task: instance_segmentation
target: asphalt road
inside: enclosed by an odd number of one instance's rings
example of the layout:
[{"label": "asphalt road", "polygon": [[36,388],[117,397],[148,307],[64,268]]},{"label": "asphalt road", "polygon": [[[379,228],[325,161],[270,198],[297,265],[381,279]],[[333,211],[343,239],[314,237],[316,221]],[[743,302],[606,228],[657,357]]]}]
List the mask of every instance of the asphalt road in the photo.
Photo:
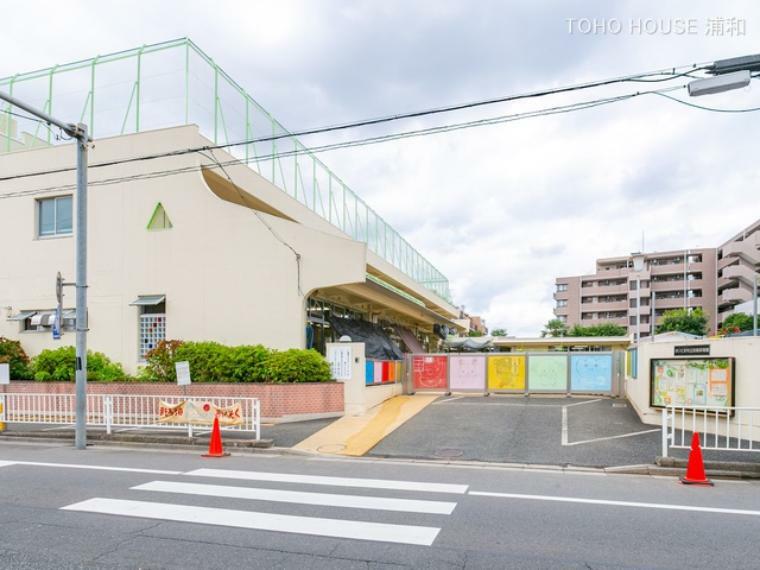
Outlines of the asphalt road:
[{"label": "asphalt road", "polygon": [[760,483],[720,482],[713,488],[686,487],[668,478],[417,464],[391,460],[309,458],[263,454],[209,460],[190,454],[99,448],[78,451],[62,446],[1,443],[0,452],[0,568],[374,568],[645,568],[757,567],[757,535],[760,528]]}]

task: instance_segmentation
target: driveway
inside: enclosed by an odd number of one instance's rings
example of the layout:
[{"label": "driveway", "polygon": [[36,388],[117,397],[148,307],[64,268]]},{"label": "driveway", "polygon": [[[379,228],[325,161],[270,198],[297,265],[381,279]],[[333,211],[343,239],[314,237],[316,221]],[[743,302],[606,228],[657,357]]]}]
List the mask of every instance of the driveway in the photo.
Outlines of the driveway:
[{"label": "driveway", "polygon": [[[661,451],[661,436],[659,427],[643,424],[625,399],[498,396],[457,396],[440,398],[385,438],[369,452],[370,456],[462,460],[597,467],[608,467],[639,464],[652,464]],[[687,457],[687,450],[670,450],[674,457]],[[728,460],[737,458],[720,455],[713,458]],[[705,459],[712,459],[710,453],[705,453]],[[744,454],[740,458],[745,461],[750,459]]]}]

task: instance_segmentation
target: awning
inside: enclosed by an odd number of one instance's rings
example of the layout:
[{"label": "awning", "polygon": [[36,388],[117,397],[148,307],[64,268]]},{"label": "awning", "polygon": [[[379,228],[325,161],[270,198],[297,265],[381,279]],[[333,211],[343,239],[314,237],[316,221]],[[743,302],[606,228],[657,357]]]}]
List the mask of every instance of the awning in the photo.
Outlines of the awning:
[{"label": "awning", "polygon": [[76,317],[76,310],[74,309],[66,309],[62,311],[62,319],[75,319]]},{"label": "awning", "polygon": [[10,321],[23,321],[37,314],[37,311],[20,311],[19,313],[13,316],[8,319]]},{"label": "awning", "polygon": [[139,296],[136,300],[129,304],[131,306],[155,306],[160,304],[165,301],[165,295],[145,295],[143,296]]}]

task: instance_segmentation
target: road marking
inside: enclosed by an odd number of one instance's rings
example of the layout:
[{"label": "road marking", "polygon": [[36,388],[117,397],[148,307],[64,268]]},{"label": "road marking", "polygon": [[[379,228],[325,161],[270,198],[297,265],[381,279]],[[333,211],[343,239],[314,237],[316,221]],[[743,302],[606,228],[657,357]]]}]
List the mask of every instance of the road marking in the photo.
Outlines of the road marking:
[{"label": "road marking", "polygon": [[574,403],[572,404],[567,404],[562,407],[566,407],[565,408],[577,406],[594,403],[597,402],[602,401],[601,397],[596,399],[588,400]]},{"label": "road marking", "polygon": [[615,506],[639,508],[647,508],[669,510],[676,510],[694,512],[699,512],[756,516],[760,516],[760,511],[711,507],[703,507],[684,505],[664,504],[607,500],[552,496],[518,494],[489,492],[469,491],[469,495],[515,499],[588,504],[610,506]]},{"label": "road marking", "polygon": [[434,402],[432,405],[436,405],[444,403],[449,401],[461,399],[465,397],[466,396],[455,396],[447,398]]},{"label": "road marking", "polygon": [[561,412],[561,446],[568,446],[568,430],[567,411],[567,407],[563,405]]},{"label": "road marking", "polygon": [[157,470],[149,469],[118,467],[114,467],[98,465],[74,464],[41,462],[17,461],[13,461],[12,464],[31,466],[44,467],[100,470],[107,471],[128,472],[164,475],[181,475],[182,471]]},{"label": "road marking", "polygon": [[213,469],[202,468],[184,473],[184,475],[206,477],[277,482],[359,488],[363,488],[440,493],[463,494],[467,492],[468,485],[378,479],[304,475],[281,473]]},{"label": "road marking", "polygon": [[655,428],[657,429],[646,430],[628,433],[619,435],[603,437],[569,443],[563,442],[563,445],[572,446],[603,441],[624,438],[636,436],[638,435],[652,433],[661,431],[661,428]]},{"label": "road marking", "polygon": [[163,481],[154,481],[133,487],[132,490],[152,491],[196,495],[289,503],[377,510],[450,515],[457,505],[453,502],[402,499],[370,496],[300,492],[262,488],[239,487]]},{"label": "road marking", "polygon": [[430,546],[440,532],[440,528],[368,522],[264,513],[258,512],[194,506],[101,498],[95,498],[63,507],[61,510],[115,515],[249,529],[312,535],[318,536]]},{"label": "road marking", "polygon": [[13,465],[16,463],[14,462],[8,461],[4,461],[0,460],[0,467],[8,466]]},{"label": "road marking", "polygon": [[[461,402],[456,405],[458,406],[489,406],[511,407],[552,408],[563,407],[563,404],[544,404],[512,403],[508,403],[494,402],[490,403],[485,401],[483,402]],[[444,404],[449,400],[445,400],[431,405],[437,405]]]}]

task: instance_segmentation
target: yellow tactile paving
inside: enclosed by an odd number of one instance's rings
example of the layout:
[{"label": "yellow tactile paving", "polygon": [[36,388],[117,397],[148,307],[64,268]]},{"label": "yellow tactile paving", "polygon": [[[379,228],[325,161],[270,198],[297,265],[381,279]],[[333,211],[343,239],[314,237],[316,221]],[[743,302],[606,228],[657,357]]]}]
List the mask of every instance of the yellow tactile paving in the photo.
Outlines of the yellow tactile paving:
[{"label": "yellow tactile paving", "polygon": [[413,396],[397,396],[382,403],[361,416],[348,416],[341,418],[297,444],[293,449],[317,453],[325,453],[352,456],[360,456],[365,454],[390,433],[418,413],[438,397],[433,395],[415,395]]}]

